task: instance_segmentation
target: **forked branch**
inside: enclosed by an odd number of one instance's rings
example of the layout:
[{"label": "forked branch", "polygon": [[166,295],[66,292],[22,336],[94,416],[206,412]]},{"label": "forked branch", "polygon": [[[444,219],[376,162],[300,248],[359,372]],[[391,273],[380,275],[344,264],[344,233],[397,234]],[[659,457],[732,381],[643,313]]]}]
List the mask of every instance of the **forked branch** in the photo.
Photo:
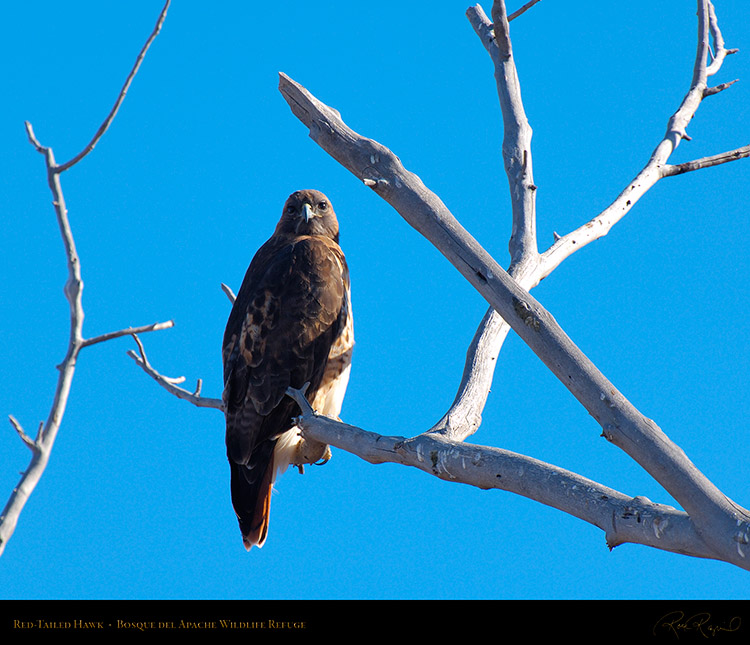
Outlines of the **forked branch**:
[{"label": "forked branch", "polygon": [[79,353],[83,348],[137,332],[143,333],[172,327],[173,322],[157,323],[111,332],[87,339],[82,334],[84,315],[82,304],[82,282],[80,260],[77,253],[60,180],[60,174],[75,165],[91,152],[113,120],[148,49],[160,30],[170,4],[167,0],[160,14],[155,27],[139,55],[111,111],[93,138],[84,149],[67,163],[58,165],[51,147],[43,146],[37,138],[30,123],[26,122],[26,131],[30,142],[38,152],[44,156],[48,183],[53,196],[53,202],[67,257],[68,277],[65,285],[64,292],[70,311],[70,331],[68,348],[64,359],[58,367],[59,373],[55,396],[46,422],[40,425],[36,438],[32,439],[24,432],[19,422],[12,415],[9,420],[21,439],[32,451],[32,458],[19,483],[13,491],[0,517],[0,555],[15,529],[21,512],[46,468],[66,407]]},{"label": "forked branch", "polygon": [[[335,159],[395,208],[404,219],[434,244],[487,300],[601,425],[604,436],[624,450],[648,471],[686,510],[699,535],[713,556],[749,569],[743,547],[748,541],[748,512],[727,499],[685,456],[652,421],[638,412],[580,351],[557,324],[552,316],[497,264],[459,224],[438,197],[427,189],[418,177],[404,168],[395,154],[377,142],[357,134],[342,121],[338,112],[322,103],[301,86],[282,74],[280,81],[280,90],[293,112],[309,129],[311,138]],[[692,86],[679,109],[670,120],[667,132],[638,181],[629,187],[629,200],[622,204],[617,219],[630,209],[634,201],[660,178],[660,168],[684,136],[687,124],[705,95],[707,36],[718,33],[718,25],[710,19],[709,3],[703,0],[699,4],[699,42]],[[532,277],[540,279],[575,250],[568,237],[559,239],[552,248],[565,252],[543,258]],[[329,436],[317,431],[336,422],[308,416],[302,420],[303,429],[319,441],[329,441]],[[497,1],[492,15],[504,15],[504,3]],[[589,242],[602,235],[591,235]],[[645,173],[650,183],[645,186]]]},{"label": "forked branch", "polygon": [[[718,72],[726,56],[738,50],[726,49],[713,5],[709,0],[698,0],[698,43],[690,86],[679,107],[669,120],[665,134],[655,147],[647,163],[608,207],[577,229],[563,236],[559,236],[553,245],[542,254],[542,265],[538,273],[538,279],[542,280],[552,272],[563,260],[589,243],[606,235],[616,223],[630,211],[640,198],[661,179],[688,171],[720,164],[748,156],[748,146],[693,162],[676,166],[668,165],[668,159],[683,139],[687,138],[687,128],[703,100],[728,87],[733,83],[726,83],[711,89],[707,84],[708,78]],[[713,52],[710,65],[707,58]]]},{"label": "forked branch", "polygon": [[223,403],[221,399],[202,397],[200,394],[202,387],[202,381],[198,379],[195,390],[191,392],[177,385],[185,381],[185,377],[168,377],[163,375],[153,368],[147,359],[144,347],[140,340],[136,334],[131,334],[139,347],[139,353],[137,354],[132,350],[128,350],[127,354],[150,376],[160,385],[170,393],[179,398],[187,401],[198,407],[214,408],[223,411],[224,407]]},{"label": "forked branch", "polygon": [[[467,17],[493,61],[504,124],[503,154],[510,182],[510,194],[514,218],[510,244],[512,261],[508,273],[524,288],[531,289],[547,276],[569,256],[591,242],[604,236],[660,178],[716,165],[748,156],[748,146],[725,153],[673,166],[666,163],[671,152],[685,136],[685,130],[703,98],[728,88],[734,81],[710,88],[706,85],[708,77],[718,72],[726,55],[738,51],[726,49],[713,6],[707,2],[699,2],[699,36],[695,62],[689,90],[677,112],[670,118],[667,131],[645,167],[609,207],[565,237],[556,235],[554,244],[540,255],[531,244],[522,249],[514,245],[517,230],[536,231],[536,215],[530,190],[537,191],[533,183],[513,182],[511,169],[514,151],[523,148],[531,165],[530,133],[522,107],[519,79],[514,64],[508,23],[518,12],[504,21],[505,3],[497,0],[493,6],[494,25],[489,20],[480,5],[467,9]],[[463,375],[453,405],[432,430],[454,439],[464,439],[478,428],[500,350],[510,328],[491,307],[483,318],[468,351]],[[709,70],[707,59],[709,37],[714,40],[714,52]]]}]

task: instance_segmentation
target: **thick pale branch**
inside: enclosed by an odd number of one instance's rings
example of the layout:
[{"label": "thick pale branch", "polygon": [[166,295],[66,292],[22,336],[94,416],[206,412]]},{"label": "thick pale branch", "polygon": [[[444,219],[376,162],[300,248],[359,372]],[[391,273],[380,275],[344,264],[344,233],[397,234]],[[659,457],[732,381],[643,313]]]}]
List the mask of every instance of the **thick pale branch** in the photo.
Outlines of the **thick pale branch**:
[{"label": "thick pale branch", "polygon": [[[506,19],[504,2],[498,1],[493,9],[496,22],[494,29],[479,5],[468,9],[467,16],[494,62],[498,94],[504,125],[502,152],[511,201],[512,231],[509,242],[511,264],[507,272],[519,282],[539,262],[536,238],[536,187],[533,182],[531,143],[532,131],[523,108],[520,85],[513,57],[508,22],[538,2],[533,0]],[[430,431],[452,439],[465,439],[479,428],[482,413],[490,388],[497,358],[509,328],[496,311],[491,307],[483,318],[469,348],[462,377],[455,400],[447,412]]]},{"label": "thick pale branch", "polygon": [[532,131],[524,110],[520,85],[513,54],[504,0],[496,0],[492,8],[493,23],[489,22],[480,5],[468,9],[467,15],[473,27],[493,60],[497,87],[504,127],[502,154],[511,197],[512,229],[509,245],[511,256],[511,267],[518,263],[535,261],[537,254],[536,231],[536,188],[533,178],[531,145]]},{"label": "thick pale branch", "polygon": [[479,429],[482,421],[482,413],[490,390],[499,352],[510,328],[494,308],[490,307],[487,311],[477,330],[467,351],[465,364],[460,384],[455,399],[446,413],[428,432],[442,435],[447,439],[462,441]]},{"label": "thick pale branch", "polygon": [[575,345],[546,310],[515,282],[460,225],[439,198],[425,187],[417,176],[405,169],[397,157],[381,144],[357,134],[344,124],[337,112],[319,101],[300,85],[281,73],[280,90],[295,115],[309,128],[311,138],[335,159],[361,180],[369,179],[373,190],[391,205],[411,225],[436,246],[441,252],[488,301],[600,424],[606,437],[625,451],[647,470],[689,513],[701,535],[720,558],[750,569],[750,563],[739,556],[732,538],[737,532],[737,522],[747,522],[750,515],[727,499],[687,458],[652,421],[640,414]]},{"label": "thick pale branch", "polygon": [[674,508],[653,503],[642,497],[633,498],[574,473],[529,457],[505,450],[452,441],[440,436],[423,434],[410,439],[399,436],[383,436],[314,413],[299,391],[288,391],[304,412],[297,422],[304,437],[328,444],[356,455],[369,463],[395,463],[416,468],[446,481],[465,484],[484,489],[499,489],[521,495],[575,516],[603,530],[610,548],[625,543],[636,543],[696,557],[711,558],[716,557],[700,538],[687,514]]}]

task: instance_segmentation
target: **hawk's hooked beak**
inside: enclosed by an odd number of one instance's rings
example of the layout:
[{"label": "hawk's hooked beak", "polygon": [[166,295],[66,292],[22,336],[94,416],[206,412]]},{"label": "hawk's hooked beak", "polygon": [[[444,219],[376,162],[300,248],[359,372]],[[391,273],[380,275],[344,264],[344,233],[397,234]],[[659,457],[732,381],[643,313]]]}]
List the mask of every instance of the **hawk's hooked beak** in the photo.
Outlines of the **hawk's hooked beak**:
[{"label": "hawk's hooked beak", "polygon": [[302,207],[302,215],[306,223],[309,223],[314,216],[312,208],[309,204],[305,203]]}]

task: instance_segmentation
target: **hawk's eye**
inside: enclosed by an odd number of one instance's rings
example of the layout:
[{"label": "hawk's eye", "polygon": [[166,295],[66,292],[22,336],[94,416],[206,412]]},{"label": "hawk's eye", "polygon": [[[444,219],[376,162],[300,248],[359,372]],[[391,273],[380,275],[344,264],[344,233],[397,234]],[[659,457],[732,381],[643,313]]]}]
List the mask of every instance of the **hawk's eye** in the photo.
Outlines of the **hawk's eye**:
[{"label": "hawk's eye", "polygon": [[295,206],[290,204],[291,205],[287,206],[286,211],[288,214],[292,214],[296,211]]},{"label": "hawk's eye", "polygon": [[318,209],[322,211],[326,211],[327,210],[329,205],[328,202],[325,201],[321,201],[318,205]]}]

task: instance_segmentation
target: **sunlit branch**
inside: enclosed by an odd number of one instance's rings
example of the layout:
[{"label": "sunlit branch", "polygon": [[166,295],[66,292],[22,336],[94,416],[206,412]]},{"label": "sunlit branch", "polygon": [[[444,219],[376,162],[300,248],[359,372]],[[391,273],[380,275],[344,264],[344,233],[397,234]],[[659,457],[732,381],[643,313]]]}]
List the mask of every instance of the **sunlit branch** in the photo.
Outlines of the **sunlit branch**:
[{"label": "sunlit branch", "polygon": [[291,389],[287,392],[300,406],[303,415],[296,420],[304,437],[310,437],[355,455],[372,464],[393,463],[416,468],[430,475],[452,483],[460,483],[486,490],[493,489],[511,492],[534,500],[572,515],[605,531],[607,545],[612,548],[625,543],[636,543],[668,551],[704,558],[716,558],[697,533],[689,516],[684,512],[665,505],[655,504],[646,498],[629,496],[572,472],[512,451],[449,440],[437,434],[421,434],[408,439],[402,436],[384,436],[316,414],[299,391]]},{"label": "sunlit branch", "polygon": [[[503,122],[502,156],[509,189],[512,217],[512,231],[509,241],[511,264],[507,272],[520,283],[538,262],[538,253],[536,237],[536,188],[533,178],[531,145],[532,131],[523,107],[520,83],[513,56],[508,22],[535,4],[531,2],[505,19],[506,9],[503,0],[498,0],[493,7],[494,25],[490,23],[479,4],[467,10],[467,17],[490,55],[495,66],[495,75]],[[490,389],[498,355],[510,328],[493,308],[489,308],[479,325],[468,351],[460,384],[453,405],[429,431],[454,440],[464,440],[479,428],[482,414]]]},{"label": "sunlit branch", "polygon": [[691,161],[673,165],[665,165],[662,169],[662,174],[664,177],[677,175],[693,171],[718,165],[750,156],[750,144],[727,152],[705,157]]},{"label": "sunlit branch", "polygon": [[[330,155],[362,181],[368,179],[370,187],[440,251],[488,301],[599,423],[606,438],[629,454],[672,494],[691,516],[697,526],[712,526],[708,539],[734,532],[738,514],[745,523],[750,516],[724,496],[687,458],[650,419],[645,417],[619,392],[575,345],[546,310],[515,282],[460,225],[440,199],[426,187],[416,175],[405,169],[396,155],[384,146],[353,131],[342,121],[339,113],[314,97],[303,87],[281,73],[280,90],[293,112],[309,129],[311,138]],[[727,543],[714,542],[710,545],[726,560],[743,567],[750,567]]]},{"label": "sunlit branch", "polygon": [[[697,111],[703,99],[716,93],[709,90],[706,83],[707,77],[717,72],[726,55],[736,50],[726,50],[712,4],[706,0],[698,0],[698,44],[690,87],[677,110],[668,121],[666,133],[653,151],[646,165],[607,208],[579,228],[563,236],[558,236],[555,242],[542,255],[542,266],[537,276],[540,281],[550,274],[563,260],[589,243],[606,235],[616,223],[630,211],[638,200],[662,178],[697,168],[684,168],[678,171],[667,163],[672,153],[686,136],[687,127]],[[714,56],[711,66],[707,67],[710,36],[714,41]],[[711,162],[701,168],[748,156],[741,154],[733,157]],[[726,89],[731,83],[721,88]]]}]

